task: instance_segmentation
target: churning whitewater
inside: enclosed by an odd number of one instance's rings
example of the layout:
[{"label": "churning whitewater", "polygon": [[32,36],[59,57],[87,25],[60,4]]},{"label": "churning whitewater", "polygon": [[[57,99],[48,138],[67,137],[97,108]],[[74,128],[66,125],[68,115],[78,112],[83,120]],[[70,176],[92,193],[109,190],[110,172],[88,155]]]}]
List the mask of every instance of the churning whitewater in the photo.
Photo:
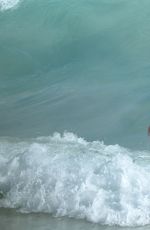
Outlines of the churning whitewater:
[{"label": "churning whitewater", "polygon": [[[150,32],[149,27],[150,23],[149,14],[150,0],[137,1],[125,0],[15,0],[0,0],[0,208],[12,208],[23,213],[48,213],[53,216],[60,217],[64,216],[78,219],[82,219],[102,225],[137,226],[150,224],[150,141],[147,135],[147,128],[150,124],[149,108],[150,94],[150,60]],[[94,140],[103,140],[103,142]]]},{"label": "churning whitewater", "polygon": [[96,223],[112,225],[130,226],[150,224],[150,168],[146,161],[148,161],[148,153],[143,153],[139,152],[133,153],[128,150],[117,145],[111,145],[107,146],[102,142],[96,141],[92,142],[88,142],[71,133],[65,133],[62,137],[58,132],[51,136],[32,139],[25,141],[10,139],[1,139],[0,144],[0,192],[1,196],[0,203],[0,207],[10,208],[14,208],[22,212],[41,212],[50,213],[55,216],[65,216],[83,219]]},{"label": "churning whitewater", "polygon": [[14,8],[19,4],[20,0],[0,0],[0,8],[3,12],[3,10],[13,9]]}]

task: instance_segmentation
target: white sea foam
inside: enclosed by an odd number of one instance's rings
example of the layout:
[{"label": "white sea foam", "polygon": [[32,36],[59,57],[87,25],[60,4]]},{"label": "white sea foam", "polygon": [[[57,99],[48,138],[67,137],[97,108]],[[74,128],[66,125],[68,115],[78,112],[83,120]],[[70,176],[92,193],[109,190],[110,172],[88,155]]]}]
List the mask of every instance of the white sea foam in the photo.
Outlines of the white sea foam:
[{"label": "white sea foam", "polygon": [[0,207],[15,208],[22,212],[46,212],[56,216],[65,216],[77,218],[83,218],[95,223],[113,225],[130,226],[150,224],[150,167],[146,164],[139,164],[137,160],[140,153],[133,153],[117,145],[111,146],[107,146],[103,143],[98,141],[92,142],[88,142],[70,133],[65,133],[63,136],[56,134],[50,137],[45,137],[33,139],[25,142],[20,141],[4,140],[0,140]]},{"label": "white sea foam", "polygon": [[0,0],[0,10],[3,10],[1,11],[11,9],[15,7],[19,4],[20,0]]}]

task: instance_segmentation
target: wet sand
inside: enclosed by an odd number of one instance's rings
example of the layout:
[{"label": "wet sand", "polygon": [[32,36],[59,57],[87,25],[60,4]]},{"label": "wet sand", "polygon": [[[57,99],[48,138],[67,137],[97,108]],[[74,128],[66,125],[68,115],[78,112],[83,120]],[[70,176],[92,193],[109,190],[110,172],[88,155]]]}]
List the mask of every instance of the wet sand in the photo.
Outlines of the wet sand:
[{"label": "wet sand", "polygon": [[52,217],[51,215],[47,214],[30,214],[24,214],[20,213],[15,210],[11,209],[0,209],[0,229],[5,230],[28,230],[26,229],[33,230],[84,230],[149,230],[150,226],[136,227],[124,227],[126,228],[115,226],[111,227],[107,226],[102,226],[98,224],[93,224],[83,220],[77,220],[69,218],[60,218]]}]

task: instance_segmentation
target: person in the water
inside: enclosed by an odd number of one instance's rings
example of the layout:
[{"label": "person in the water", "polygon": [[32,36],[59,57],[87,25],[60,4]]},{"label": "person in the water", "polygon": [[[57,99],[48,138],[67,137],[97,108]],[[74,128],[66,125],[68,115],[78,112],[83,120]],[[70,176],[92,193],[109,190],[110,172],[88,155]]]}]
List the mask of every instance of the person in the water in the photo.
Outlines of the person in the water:
[{"label": "person in the water", "polygon": [[150,125],[148,128],[148,134],[150,137]]}]

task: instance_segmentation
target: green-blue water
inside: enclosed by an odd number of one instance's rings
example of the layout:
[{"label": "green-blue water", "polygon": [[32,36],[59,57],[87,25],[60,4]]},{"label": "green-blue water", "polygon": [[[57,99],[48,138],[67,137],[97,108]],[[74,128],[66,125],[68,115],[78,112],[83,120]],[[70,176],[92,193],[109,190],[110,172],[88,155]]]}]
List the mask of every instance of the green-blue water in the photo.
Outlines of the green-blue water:
[{"label": "green-blue water", "polygon": [[[150,124],[150,15],[150,0],[144,0],[23,0],[0,0],[0,142],[0,187],[1,197],[7,191],[6,201],[0,201],[0,207],[16,207],[33,212],[44,211],[77,218],[84,218],[101,224],[138,225],[150,223],[150,191],[145,187],[149,185],[148,181],[142,182],[146,175],[149,179],[150,171],[147,163],[135,163],[136,156],[149,158],[150,139],[147,135],[147,129]],[[105,186],[98,184],[94,185],[96,193],[88,194],[84,202],[88,204],[77,210],[76,204],[74,207],[63,206],[59,207],[36,206],[37,199],[34,205],[28,204],[21,198],[14,199],[13,195],[21,191],[25,196],[32,191],[39,178],[38,176],[32,180],[28,180],[28,171],[30,167],[27,157],[32,156],[33,164],[31,168],[35,168],[37,174],[46,167],[46,175],[41,174],[48,179],[48,175],[56,181],[55,177],[43,160],[43,154],[50,166],[57,155],[58,163],[63,162],[60,168],[68,173],[67,180],[71,169],[75,179],[69,183],[74,192],[77,183],[83,193],[82,182],[76,180],[78,176],[88,183],[85,175],[88,171],[83,164],[85,159],[91,173],[98,168],[94,164],[97,158],[106,165],[108,159],[99,158],[99,153],[105,155],[109,151],[111,164],[107,167],[108,173],[98,170],[99,180],[102,180],[101,175],[105,178]],[[96,195],[103,186],[107,196],[110,189],[107,181],[119,180],[111,191],[111,195],[115,194],[114,206],[111,210],[117,210],[119,214],[112,219],[112,214],[104,201],[109,216],[100,218],[97,206],[91,209],[88,205],[92,204],[91,197]],[[9,174],[16,163],[12,162],[12,157],[19,162],[14,171],[14,177],[23,171],[25,173],[24,182],[31,185],[28,191],[26,185],[19,187],[22,180],[17,177],[19,191],[8,185],[13,178],[2,179],[4,175]],[[121,184],[120,175],[120,168],[127,164],[130,169],[128,174],[122,174],[129,181],[128,189]],[[133,207],[126,210],[117,196],[122,196],[122,189],[131,193],[127,202]],[[47,183],[41,179],[42,189],[48,189],[51,182]],[[119,162],[117,168],[113,172],[113,176],[108,175],[115,166],[114,161]],[[52,136],[55,131],[62,134],[66,131],[74,134],[66,133],[64,137],[57,135]],[[80,155],[79,160],[81,164],[77,165],[75,155],[76,151]],[[63,200],[70,190],[63,187]],[[118,153],[122,155],[127,155],[127,159],[115,158]],[[55,164],[54,170],[58,176],[62,175]],[[133,150],[131,151],[113,146],[116,144]],[[130,181],[131,176],[138,177],[139,181]],[[71,153],[70,158],[58,153],[65,154],[65,151]],[[42,162],[40,166],[35,160],[36,156]],[[50,160],[48,153],[57,154]],[[144,205],[140,203],[139,199],[146,199]],[[135,206],[135,201],[130,201],[136,196],[138,201]],[[112,145],[112,150],[108,151],[107,145]],[[73,169],[68,166],[72,163],[76,165]],[[131,217],[131,210],[136,213],[134,217]],[[104,141],[105,147],[99,142],[95,140]],[[45,194],[44,198],[47,203],[49,199]],[[36,138],[40,136],[46,136],[41,140]],[[87,142],[81,141],[79,137],[83,137]],[[104,207],[99,199],[100,208]],[[94,161],[90,154],[95,154]],[[109,195],[108,203],[112,202]],[[80,210],[84,207],[89,211]],[[82,155],[87,152],[86,158]],[[62,178],[61,183],[66,183]],[[78,199],[74,195],[72,199]],[[42,197],[38,197],[41,203]],[[148,152],[138,152],[144,150]],[[93,176],[96,181],[97,176]],[[92,214],[94,209],[96,214]],[[125,220],[122,215],[126,215]]]},{"label": "green-blue water", "polygon": [[126,146],[131,146],[137,148],[147,148],[149,140],[147,138],[147,128],[150,122],[149,107],[150,93],[149,89],[150,81],[149,75],[150,65],[150,49],[149,10],[150,4],[148,0],[140,1],[121,1],[113,0],[76,1],[72,0],[58,1],[53,1],[47,0],[41,1],[27,0],[19,3],[16,9],[4,10],[0,12],[0,133],[1,136],[29,136],[46,135],[51,134],[55,131],[62,132],[65,130],[74,132],[81,136],[93,140],[98,139],[106,141],[108,143],[117,143]]}]

